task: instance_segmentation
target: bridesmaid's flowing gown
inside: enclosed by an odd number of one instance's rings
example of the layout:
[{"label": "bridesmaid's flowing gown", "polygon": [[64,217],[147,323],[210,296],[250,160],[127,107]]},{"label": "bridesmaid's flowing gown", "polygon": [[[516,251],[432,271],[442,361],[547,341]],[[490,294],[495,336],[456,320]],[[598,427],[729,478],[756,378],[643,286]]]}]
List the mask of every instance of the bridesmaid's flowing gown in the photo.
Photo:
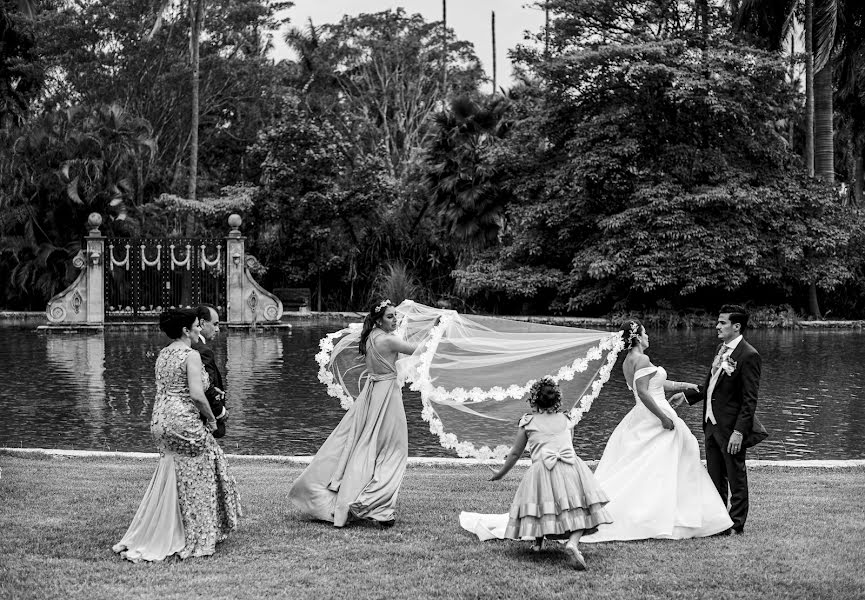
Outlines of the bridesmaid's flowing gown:
[{"label": "bridesmaid's flowing gown", "polygon": [[408,453],[407,425],[400,386],[397,381],[395,366],[376,350],[373,339],[385,333],[375,329],[367,341],[366,367],[369,377],[357,399],[321,447],[311,462],[290,488],[288,496],[300,512],[307,517],[331,522],[340,528],[353,518],[364,518],[382,522],[393,520],[398,493],[406,468]]},{"label": "bridesmaid's flowing gown", "polygon": [[[160,454],[158,465],[132,522],[120,542],[112,549],[130,561],[158,561],[175,554],[182,558],[213,555],[217,542],[222,542],[235,527],[242,511],[234,479],[229,475],[227,461],[221,448],[202,422],[199,411],[191,399],[187,382],[186,359],[193,350],[187,346],[169,346],[162,350],[156,362],[156,379],[157,391],[151,421],[151,433]],[[207,374],[202,369],[202,377],[207,388]]]}]

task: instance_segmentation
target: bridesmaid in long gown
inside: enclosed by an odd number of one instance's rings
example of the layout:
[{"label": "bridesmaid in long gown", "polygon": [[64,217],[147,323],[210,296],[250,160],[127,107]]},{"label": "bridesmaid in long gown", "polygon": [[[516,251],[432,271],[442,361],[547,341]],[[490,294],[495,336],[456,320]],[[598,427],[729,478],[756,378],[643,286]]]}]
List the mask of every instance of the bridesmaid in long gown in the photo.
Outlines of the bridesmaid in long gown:
[{"label": "bridesmaid in long gown", "polygon": [[237,524],[241,509],[234,479],[229,474],[224,452],[212,436],[216,422],[204,393],[208,376],[202,367],[199,353],[190,347],[201,331],[195,310],[188,309],[171,309],[160,314],[160,328],[174,341],[160,351],[155,367],[157,391],[151,419],[151,433],[160,455],[158,465],[136,514],[126,533],[113,550],[130,561],[159,561],[173,554],[183,558],[213,555],[217,542],[223,541]]},{"label": "bridesmaid in long gown", "polygon": [[408,433],[401,388],[398,383],[395,363],[399,353],[412,354],[418,345],[406,342],[392,334],[397,324],[394,306],[386,300],[373,307],[366,317],[360,339],[359,350],[364,357],[369,379],[354,403],[289,490],[288,497],[304,516],[330,522],[340,528],[353,519],[368,519],[384,527],[394,525],[395,506],[407,463],[408,451]]}]

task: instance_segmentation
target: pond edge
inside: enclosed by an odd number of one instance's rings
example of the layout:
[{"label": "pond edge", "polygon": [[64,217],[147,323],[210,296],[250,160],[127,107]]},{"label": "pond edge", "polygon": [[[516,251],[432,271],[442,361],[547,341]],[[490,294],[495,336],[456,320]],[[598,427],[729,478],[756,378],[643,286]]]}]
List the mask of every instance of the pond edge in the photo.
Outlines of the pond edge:
[{"label": "pond edge", "polygon": [[[124,452],[29,448],[14,448],[0,447],[0,455],[10,455],[25,458],[47,459],[54,458],[124,459],[154,459],[160,456],[156,452]],[[749,459],[746,464],[750,467],[762,467],[766,466],[779,467],[832,468],[852,468],[865,467],[865,459],[813,460],[804,459],[798,460],[775,460]],[[427,457],[408,457],[408,466],[456,466],[499,465],[502,461],[459,458]],[[309,464],[313,456],[225,454],[230,460],[249,461],[280,462],[295,464]],[[522,459],[516,463],[521,466],[529,466],[532,462],[528,459]],[[591,466],[596,466],[598,460],[584,461]]]},{"label": "pond edge", "polygon": [[[105,328],[156,328],[159,323],[154,320],[148,320],[121,322],[108,321],[103,324],[49,326],[46,314],[40,311],[0,311],[0,323],[35,325],[41,330],[92,330],[101,331]],[[340,322],[348,323],[362,321],[366,313],[347,311],[320,312],[310,311],[306,312],[285,312],[280,321],[271,323],[259,323],[254,326],[244,325],[230,326],[239,329],[291,329],[292,324],[312,324],[320,322]],[[590,328],[615,329],[619,327],[620,319],[608,317],[595,317],[524,315],[484,315],[512,320],[543,324]],[[865,326],[865,320],[792,320],[782,323],[775,321],[762,321],[752,319],[752,328],[759,329],[771,328],[786,329],[853,329],[862,330]],[[680,326],[666,327],[673,329],[710,329],[714,326],[696,322],[689,324],[683,322]],[[650,328],[665,327],[647,320],[646,325]]]}]

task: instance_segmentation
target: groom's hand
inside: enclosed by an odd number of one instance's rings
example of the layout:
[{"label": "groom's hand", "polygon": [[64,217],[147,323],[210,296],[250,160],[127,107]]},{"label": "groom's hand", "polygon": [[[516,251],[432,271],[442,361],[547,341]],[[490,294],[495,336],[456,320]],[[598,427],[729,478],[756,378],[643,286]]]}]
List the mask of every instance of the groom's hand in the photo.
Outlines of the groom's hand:
[{"label": "groom's hand", "polygon": [[728,443],[727,450],[728,454],[736,454],[740,451],[742,447],[743,436],[739,431],[734,431],[731,435]]},{"label": "groom's hand", "polygon": [[683,405],[687,400],[684,392],[679,392],[670,397],[669,402],[670,406],[675,409]]}]

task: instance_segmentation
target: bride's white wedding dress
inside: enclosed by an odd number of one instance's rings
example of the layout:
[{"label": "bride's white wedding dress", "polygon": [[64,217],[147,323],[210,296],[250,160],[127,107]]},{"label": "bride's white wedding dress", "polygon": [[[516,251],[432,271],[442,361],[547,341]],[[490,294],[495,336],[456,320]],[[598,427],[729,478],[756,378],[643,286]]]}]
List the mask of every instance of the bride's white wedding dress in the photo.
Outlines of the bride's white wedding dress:
[{"label": "bride's white wedding dress", "polygon": [[[651,375],[647,390],[659,408],[675,422],[674,430],[665,430],[657,417],[648,410],[634,390],[635,406],[616,427],[609,439],[594,476],[611,501],[604,507],[612,517],[613,523],[600,525],[596,533],[582,537],[580,541],[589,543],[620,540],[656,539],[681,539],[714,535],[733,526],[727,510],[700,459],[698,442],[688,427],[666,400],[663,387],[667,372],[661,367],[650,366],[636,371],[634,380]],[[460,516],[460,524],[483,540],[502,537],[508,514],[492,515],[464,512]]]},{"label": "bride's white wedding dress", "polygon": [[667,401],[663,388],[667,375],[663,367],[650,366],[637,370],[633,381],[649,375],[648,391],[655,403],[674,423],[674,430],[665,430],[657,417],[646,408],[633,386],[635,406],[617,426],[611,435],[595,473],[596,478],[611,500],[606,508],[613,518],[613,523],[601,525],[596,533],[583,537],[580,541],[589,543],[617,540],[632,540],[653,538],[678,539],[709,536],[730,528],[732,523],[726,508],[701,461],[697,439]]}]

